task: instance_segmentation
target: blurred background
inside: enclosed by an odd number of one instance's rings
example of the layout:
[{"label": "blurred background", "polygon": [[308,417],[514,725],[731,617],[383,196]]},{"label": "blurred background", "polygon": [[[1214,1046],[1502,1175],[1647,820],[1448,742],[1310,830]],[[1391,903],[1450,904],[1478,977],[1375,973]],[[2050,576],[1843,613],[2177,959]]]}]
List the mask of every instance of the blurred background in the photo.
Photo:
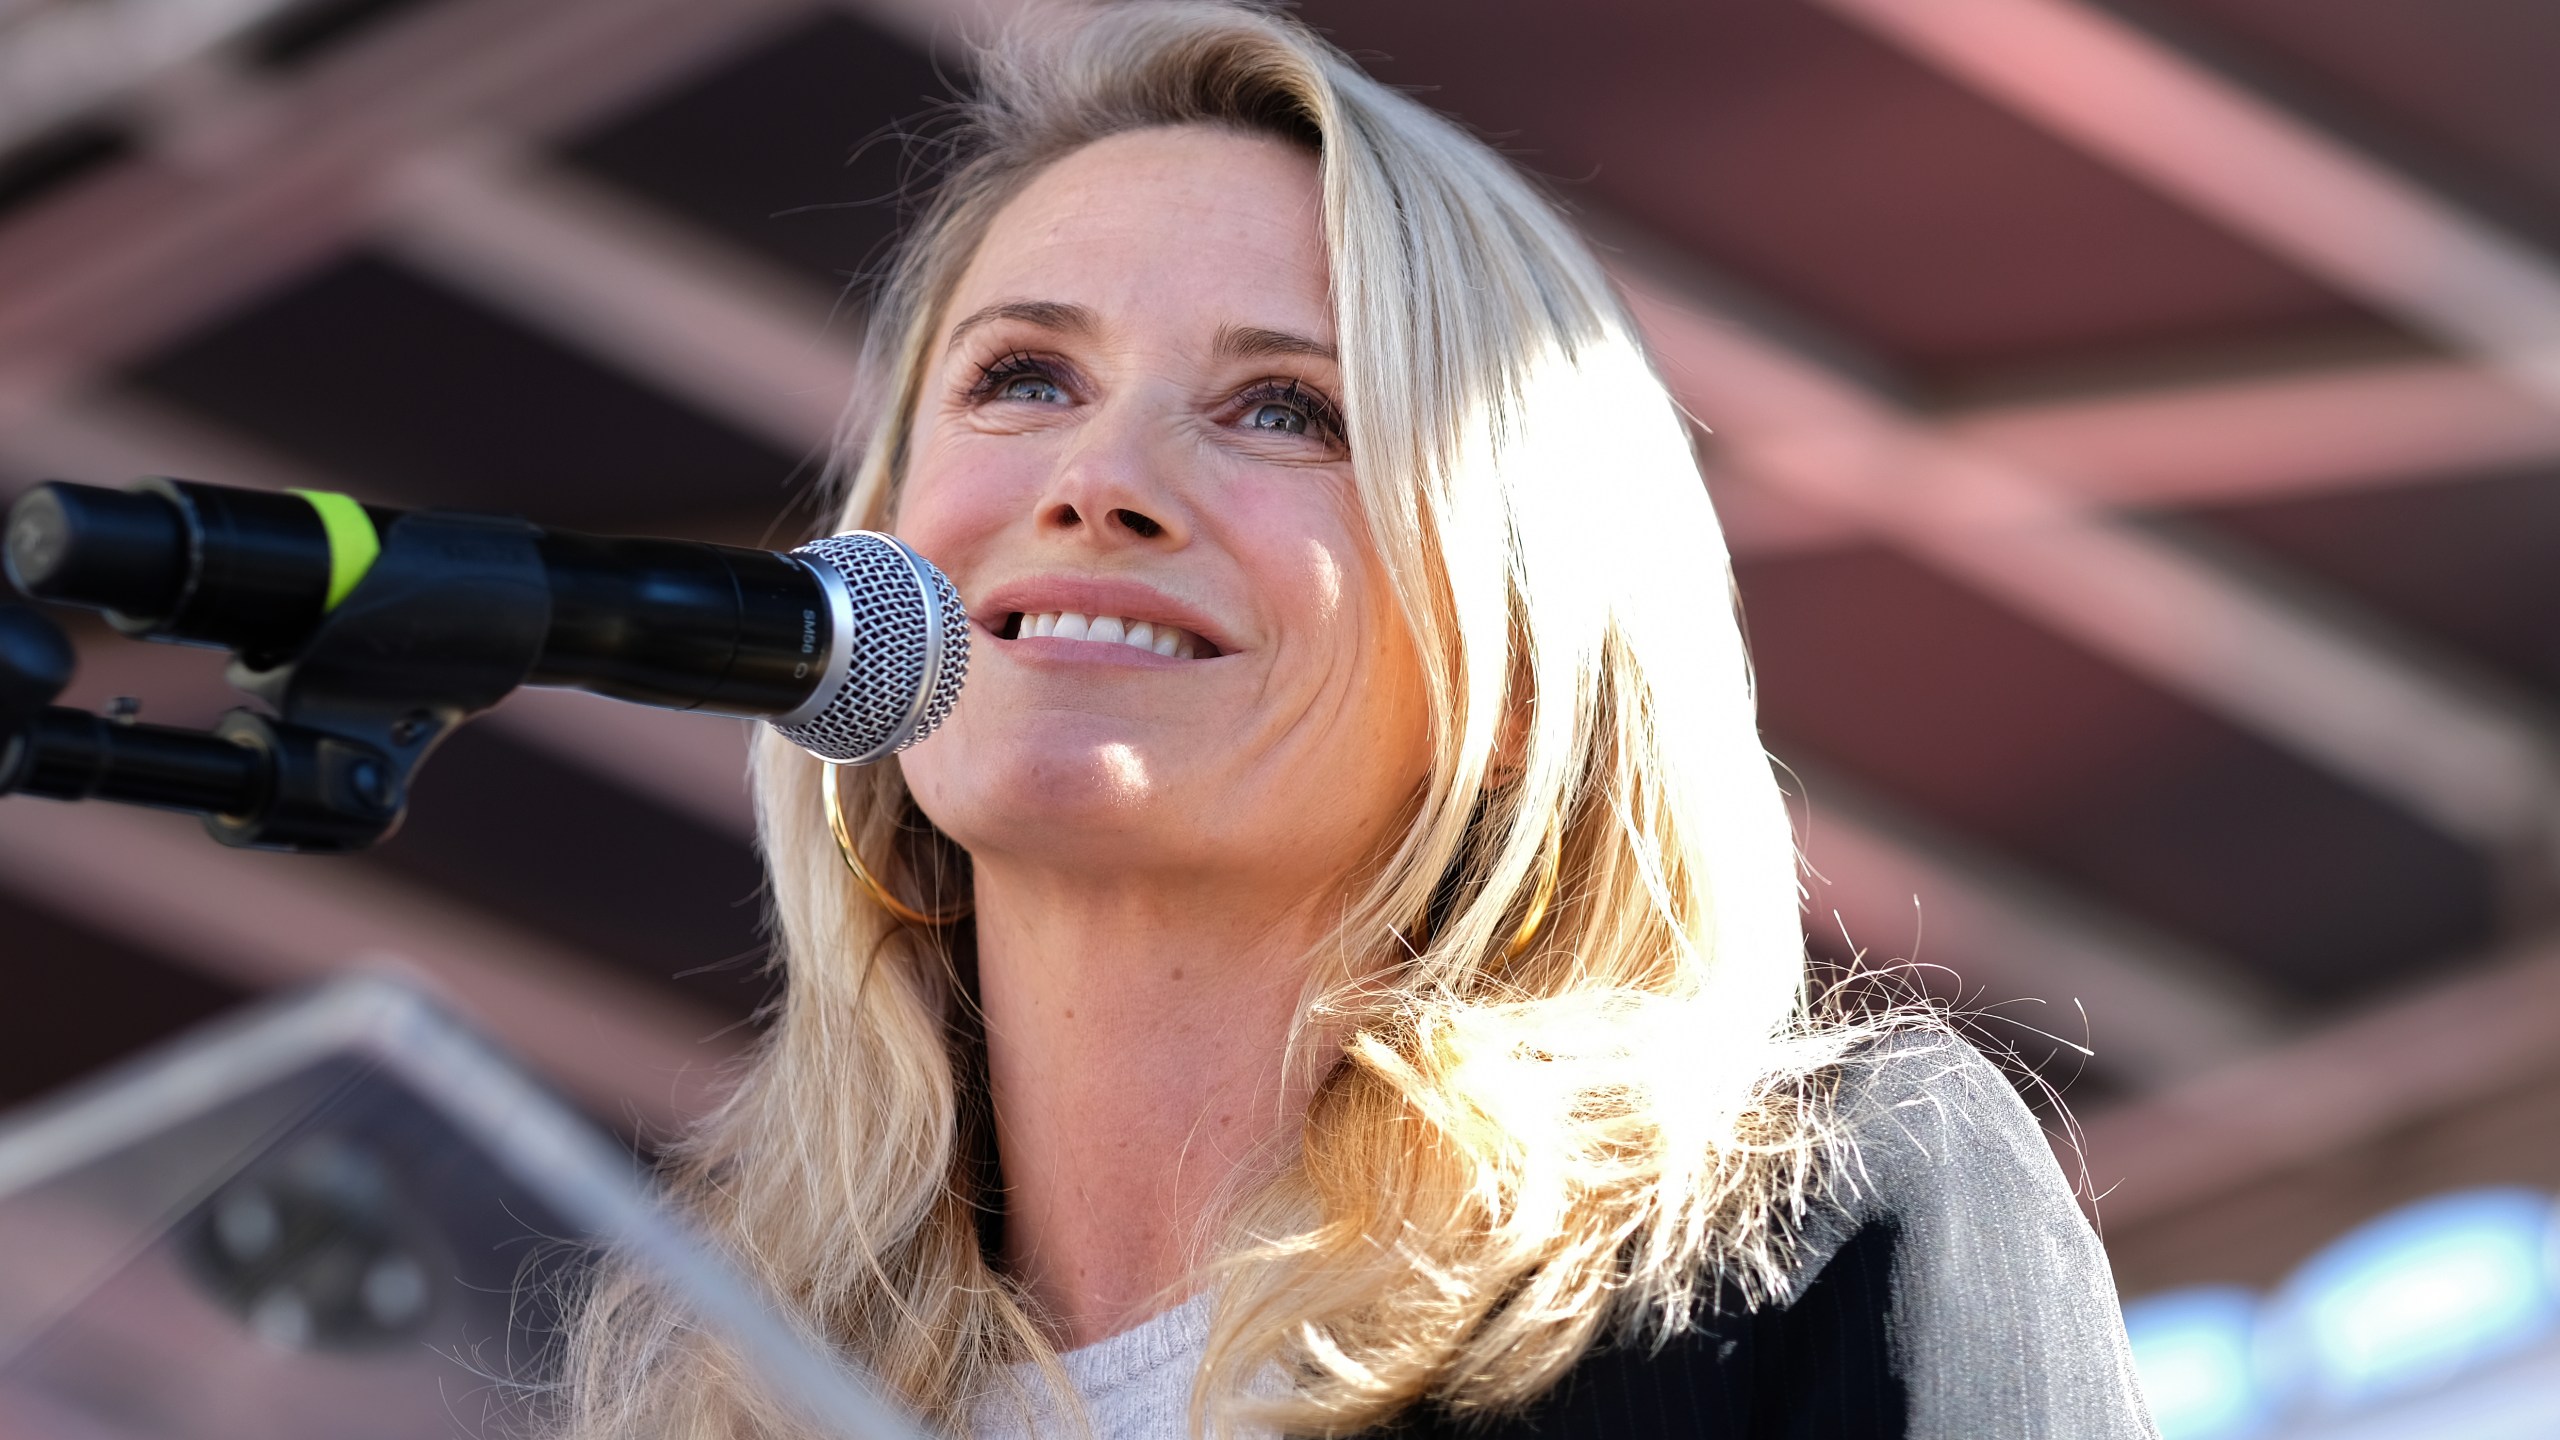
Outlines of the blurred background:
[{"label": "blurred background", "polygon": [[[1908,960],[2009,1049],[2094,1206],[2169,1437],[2560,1434],[2560,731],[2560,6],[2523,0],[1311,0],[1298,11],[1387,81],[1460,118],[1549,182],[1614,263],[1672,385],[1700,422],[1759,666],[1767,732],[1806,814],[1815,944],[1833,959]],[[569,528],[785,545],[814,531],[808,496],[863,326],[858,279],[879,260],[915,160],[897,138],[966,80],[967,43],[1013,7],[892,0],[0,0],[0,501],[47,477],[117,485],[143,473],[516,513]],[[700,1105],[766,992],[739,727],[560,693],[524,693],[445,747],[394,840],[352,860],[237,854],[178,816],[0,800],[0,1104],[48,1092],[261,992],[356,967],[422,972],[615,1130],[645,1147]],[[201,725],[232,703],[215,654],[133,644],[87,625],[72,704],[140,696],[144,719]]]}]

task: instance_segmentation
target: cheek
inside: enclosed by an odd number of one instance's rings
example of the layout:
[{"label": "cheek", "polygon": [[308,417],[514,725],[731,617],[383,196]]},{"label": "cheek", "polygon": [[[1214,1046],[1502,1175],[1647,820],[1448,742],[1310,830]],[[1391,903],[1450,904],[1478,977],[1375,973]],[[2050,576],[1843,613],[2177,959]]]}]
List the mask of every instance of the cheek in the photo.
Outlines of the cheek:
[{"label": "cheek", "polygon": [[[965,598],[975,591],[974,577],[1003,525],[1007,510],[1004,476],[982,458],[955,454],[953,445],[920,431],[887,528],[950,576]],[[966,748],[975,710],[964,703],[933,736],[898,758],[910,792],[928,816],[941,825],[955,796],[954,783],[968,768],[957,753]]]},{"label": "cheek", "polygon": [[1307,505],[1240,506],[1238,531],[1266,536],[1296,535],[1297,542],[1283,546],[1264,541],[1266,585],[1289,596],[1299,624],[1324,658],[1310,671],[1332,696],[1312,713],[1330,715],[1331,745],[1352,753],[1343,756],[1382,780],[1417,781],[1427,772],[1429,748],[1427,707],[1421,667],[1395,594],[1348,503],[1320,507],[1311,515]]},{"label": "cheek", "polygon": [[1382,584],[1375,597],[1380,617],[1370,648],[1368,709],[1378,764],[1400,783],[1419,786],[1428,776],[1431,747],[1428,698],[1418,654],[1403,626],[1392,596]]},{"label": "cheek", "polygon": [[1418,647],[1409,629],[1396,592],[1362,529],[1348,532],[1345,562],[1335,580],[1345,621],[1357,621],[1356,629],[1345,626],[1359,648],[1362,728],[1372,764],[1399,786],[1418,785],[1427,775],[1432,747],[1427,689]]},{"label": "cheek", "polygon": [[967,594],[970,588],[965,568],[979,546],[1021,510],[1019,495],[1040,478],[1026,457],[998,449],[989,454],[973,451],[964,438],[921,434],[896,503],[891,526],[895,533],[946,570]]},{"label": "cheek", "polygon": [[1355,849],[1363,854],[1377,846],[1428,784],[1432,746],[1421,670],[1390,591],[1382,584],[1362,585],[1344,609],[1347,663],[1342,667],[1352,687],[1339,703],[1330,769],[1346,782],[1318,803],[1337,808]]}]

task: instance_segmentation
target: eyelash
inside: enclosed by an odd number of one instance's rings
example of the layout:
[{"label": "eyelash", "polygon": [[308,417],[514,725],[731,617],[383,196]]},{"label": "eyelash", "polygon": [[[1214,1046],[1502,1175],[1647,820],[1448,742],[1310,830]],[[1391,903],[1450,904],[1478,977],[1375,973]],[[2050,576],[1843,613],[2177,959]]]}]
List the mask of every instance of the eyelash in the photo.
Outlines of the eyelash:
[{"label": "eyelash", "polygon": [[1036,377],[1065,388],[1057,376],[1055,365],[1027,352],[1013,351],[1000,356],[983,366],[967,395],[973,401],[992,399],[1005,384],[1017,378]]},{"label": "eyelash", "polygon": [[[1308,418],[1308,434],[1338,444],[1345,438],[1345,428],[1340,409],[1328,398],[1293,379],[1259,381],[1238,394],[1235,402],[1248,410],[1263,404],[1281,404],[1296,407]],[[1067,388],[1055,363],[1025,351],[1007,352],[984,365],[967,393],[973,403],[994,400],[1006,384],[1025,377],[1039,378],[1063,389]]]},{"label": "eyelash", "polygon": [[1277,403],[1296,407],[1308,418],[1308,434],[1338,444],[1346,437],[1341,412],[1328,398],[1305,387],[1295,379],[1259,381],[1236,398],[1248,409],[1264,404]]}]

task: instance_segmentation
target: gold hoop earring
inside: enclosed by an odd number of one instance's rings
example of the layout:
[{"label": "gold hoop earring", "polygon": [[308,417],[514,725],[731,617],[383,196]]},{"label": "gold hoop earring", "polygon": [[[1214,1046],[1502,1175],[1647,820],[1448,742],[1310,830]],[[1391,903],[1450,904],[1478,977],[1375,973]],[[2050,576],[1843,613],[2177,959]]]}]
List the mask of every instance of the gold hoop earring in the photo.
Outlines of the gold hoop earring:
[{"label": "gold hoop earring", "polygon": [[1541,875],[1522,923],[1506,950],[1504,960],[1515,959],[1527,950],[1546,917],[1559,879],[1561,859],[1561,841],[1559,824],[1551,821],[1543,848],[1543,865]]},{"label": "gold hoop earring", "polygon": [[965,903],[946,915],[930,915],[905,904],[890,893],[863,863],[856,849],[841,805],[837,763],[823,764],[822,792],[830,829],[844,863],[860,887],[877,904],[901,922],[925,928],[937,928],[953,924],[973,913],[973,904]]}]

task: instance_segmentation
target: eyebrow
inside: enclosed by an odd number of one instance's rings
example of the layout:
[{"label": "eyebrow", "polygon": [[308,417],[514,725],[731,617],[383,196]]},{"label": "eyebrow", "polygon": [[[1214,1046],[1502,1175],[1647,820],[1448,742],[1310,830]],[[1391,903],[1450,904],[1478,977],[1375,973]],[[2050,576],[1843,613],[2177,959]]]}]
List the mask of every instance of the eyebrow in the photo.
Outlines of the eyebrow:
[{"label": "eyebrow", "polygon": [[1045,329],[1069,333],[1088,334],[1099,327],[1095,313],[1086,307],[1062,302],[1026,300],[1001,302],[983,307],[953,325],[948,345],[954,345],[973,328],[1000,320],[1022,321]]},{"label": "eyebrow", "polygon": [[1214,353],[1222,358],[1240,359],[1282,355],[1306,356],[1329,361],[1339,360],[1336,349],[1332,346],[1308,337],[1264,328],[1228,325],[1220,328],[1213,347]]},{"label": "eyebrow", "polygon": [[[1072,334],[1091,334],[1099,328],[1098,316],[1090,308],[1065,302],[1022,300],[990,304],[954,323],[947,346],[955,346],[970,330],[1001,320],[1019,321],[1045,329]],[[1213,353],[1224,359],[1245,359],[1294,354],[1335,362],[1339,355],[1333,346],[1303,335],[1261,327],[1221,325],[1213,343]]]}]

